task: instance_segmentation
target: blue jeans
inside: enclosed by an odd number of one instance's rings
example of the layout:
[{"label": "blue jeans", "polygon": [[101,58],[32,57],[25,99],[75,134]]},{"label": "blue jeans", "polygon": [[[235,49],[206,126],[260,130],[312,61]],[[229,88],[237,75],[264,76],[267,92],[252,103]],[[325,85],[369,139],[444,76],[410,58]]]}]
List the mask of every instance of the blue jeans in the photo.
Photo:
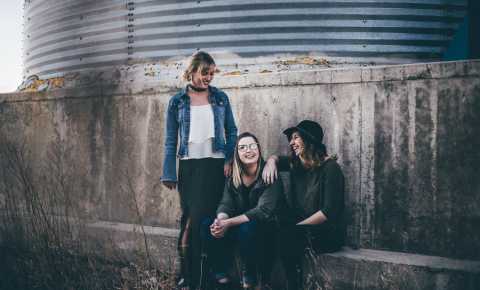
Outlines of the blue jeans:
[{"label": "blue jeans", "polygon": [[232,256],[234,244],[238,247],[238,251],[245,268],[241,270],[245,271],[244,275],[254,279],[256,272],[259,243],[261,235],[258,224],[254,221],[250,221],[228,229],[224,237],[222,238],[215,238],[210,231],[210,225],[213,223],[214,219],[208,218],[202,222],[201,229],[201,235],[203,252],[207,254],[209,262],[215,274],[217,279],[221,278],[226,275],[227,270],[231,263],[233,255]]}]

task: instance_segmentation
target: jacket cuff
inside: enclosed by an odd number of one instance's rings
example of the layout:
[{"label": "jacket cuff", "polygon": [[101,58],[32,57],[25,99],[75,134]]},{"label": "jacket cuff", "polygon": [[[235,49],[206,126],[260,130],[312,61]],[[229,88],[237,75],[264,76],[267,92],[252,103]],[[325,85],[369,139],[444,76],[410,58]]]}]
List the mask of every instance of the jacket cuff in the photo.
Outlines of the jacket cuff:
[{"label": "jacket cuff", "polygon": [[171,181],[176,182],[177,180],[176,167],[176,156],[174,155],[166,155],[164,160],[163,167],[163,173],[161,179],[163,181]]},{"label": "jacket cuff", "polygon": [[323,208],[319,210],[324,214],[328,221],[329,220],[330,220],[332,215],[331,210],[327,208]]},{"label": "jacket cuff", "polygon": [[230,217],[232,217],[231,213],[227,210],[227,208],[221,206],[217,209],[216,214],[217,216],[220,213],[224,213],[228,215]]},{"label": "jacket cuff", "polygon": [[268,220],[268,217],[264,214],[262,213],[260,209],[256,208],[254,208],[244,213],[245,217],[246,215],[250,221],[264,221]]},{"label": "jacket cuff", "polygon": [[225,163],[229,163],[232,162],[233,154],[233,150],[228,150],[226,147],[225,154]]}]

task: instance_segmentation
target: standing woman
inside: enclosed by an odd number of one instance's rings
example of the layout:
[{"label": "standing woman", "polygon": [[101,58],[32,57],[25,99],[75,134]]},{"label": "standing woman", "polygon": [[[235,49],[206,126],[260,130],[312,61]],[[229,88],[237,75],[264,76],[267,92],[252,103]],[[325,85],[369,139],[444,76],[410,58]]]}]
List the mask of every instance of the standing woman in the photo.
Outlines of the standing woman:
[{"label": "standing woman", "polygon": [[308,120],[304,120],[294,127],[282,131],[288,138],[291,149],[291,156],[270,156],[262,176],[269,183],[276,178],[277,170],[290,172],[290,188],[286,197],[286,207],[280,215],[280,253],[286,273],[288,290],[304,289],[302,285],[302,259],[307,248],[311,249],[316,253],[334,252],[340,249],[344,241],[344,234],[342,220],[344,208],[344,176],[334,157],[327,156],[326,146],[322,143],[323,137],[323,130],[318,123]]},{"label": "standing woman", "polygon": [[[216,70],[215,62],[208,53],[200,51],[193,55],[188,67],[184,73],[184,79],[190,83],[170,99],[166,119],[166,127],[162,181],[165,186],[170,189],[177,187],[180,195],[180,203],[182,212],[178,248],[180,259],[180,278],[178,284],[178,289],[196,289],[199,285],[201,268],[200,229],[200,223],[204,218],[214,215],[223,193],[225,177],[231,174],[231,161],[237,134],[237,130],[228,96],[222,91],[210,85]],[[178,155],[179,161],[178,181],[176,174],[176,159]]]}]

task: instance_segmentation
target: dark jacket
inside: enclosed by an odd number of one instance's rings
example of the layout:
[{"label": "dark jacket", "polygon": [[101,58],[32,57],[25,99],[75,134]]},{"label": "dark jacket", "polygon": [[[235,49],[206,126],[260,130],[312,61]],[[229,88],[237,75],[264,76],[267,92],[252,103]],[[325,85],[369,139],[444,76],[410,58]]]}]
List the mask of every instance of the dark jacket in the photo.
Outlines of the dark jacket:
[{"label": "dark jacket", "polygon": [[334,157],[323,162],[320,166],[313,169],[294,168],[290,168],[289,158],[281,156],[278,164],[279,170],[283,171],[290,170],[290,188],[285,195],[285,199],[287,204],[287,212],[283,213],[285,219],[295,222],[297,222],[307,218],[318,211],[321,210],[327,218],[326,224],[333,226],[340,226],[342,222],[342,218],[344,210],[344,176]]},{"label": "dark jacket", "polygon": [[233,184],[233,179],[229,178],[225,186],[223,197],[217,210],[217,214],[222,212],[228,214],[229,218],[243,214],[245,214],[251,221],[268,222],[273,220],[277,206],[278,199],[283,195],[283,183],[279,177],[271,186],[264,183],[260,176],[251,186],[247,187],[242,184],[237,189]]}]

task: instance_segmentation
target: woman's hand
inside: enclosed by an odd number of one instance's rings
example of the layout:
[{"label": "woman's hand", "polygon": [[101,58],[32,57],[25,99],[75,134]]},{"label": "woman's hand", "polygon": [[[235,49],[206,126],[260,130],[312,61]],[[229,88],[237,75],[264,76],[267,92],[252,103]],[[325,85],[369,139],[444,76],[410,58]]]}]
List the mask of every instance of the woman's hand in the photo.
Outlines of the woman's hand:
[{"label": "woman's hand", "polygon": [[173,181],[162,181],[162,184],[169,189],[172,190],[176,188],[177,183]]},{"label": "woman's hand", "polygon": [[278,157],[274,155],[273,155],[268,158],[263,170],[262,174],[262,178],[266,184],[272,184],[277,178],[278,174],[277,165]]},{"label": "woman's hand", "polygon": [[216,238],[221,238],[225,236],[225,234],[230,226],[230,225],[227,219],[215,219],[215,220],[210,227],[211,234]]},{"label": "woman's hand", "polygon": [[230,177],[232,173],[232,166],[230,162],[228,162],[224,164],[224,173],[225,177]]}]

